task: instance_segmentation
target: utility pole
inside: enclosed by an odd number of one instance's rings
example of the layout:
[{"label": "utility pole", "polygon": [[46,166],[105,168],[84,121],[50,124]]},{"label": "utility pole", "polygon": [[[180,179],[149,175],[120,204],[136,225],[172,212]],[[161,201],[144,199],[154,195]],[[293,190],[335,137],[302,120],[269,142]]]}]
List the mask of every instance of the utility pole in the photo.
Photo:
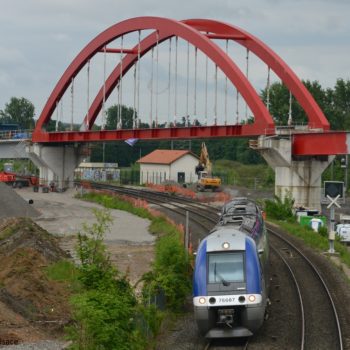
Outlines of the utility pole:
[{"label": "utility pole", "polygon": [[345,193],[346,193],[348,185],[348,156],[346,153],[345,158],[345,182],[344,180],[345,184]]},{"label": "utility pole", "polygon": [[334,178],[334,159],[331,163],[331,179],[333,182]]},{"label": "utility pole", "polygon": [[186,254],[188,253],[189,241],[189,213],[190,212],[186,211],[186,215],[185,228],[185,244]]},{"label": "utility pole", "polygon": [[327,196],[330,202],[328,206],[327,205],[327,209],[330,209],[330,215],[329,234],[329,248],[328,252],[331,254],[335,253],[334,245],[335,235],[335,208],[333,207],[338,206],[336,207],[340,208],[340,206],[337,202],[340,196],[340,194],[339,194],[334,198],[333,198],[328,195]]},{"label": "utility pole", "polygon": [[348,155],[346,154],[341,160],[341,168],[344,168],[345,171],[344,178],[345,193],[346,193],[348,185]]},{"label": "utility pole", "polygon": [[103,142],[103,163],[105,163],[105,142]]},{"label": "utility pole", "polygon": [[333,254],[335,253],[334,244],[336,231],[335,233],[335,207],[342,208],[338,202],[339,199],[344,199],[344,183],[337,181],[324,181],[325,196],[328,201],[327,209],[330,209],[329,235],[328,237],[329,241],[329,248],[328,253]]}]

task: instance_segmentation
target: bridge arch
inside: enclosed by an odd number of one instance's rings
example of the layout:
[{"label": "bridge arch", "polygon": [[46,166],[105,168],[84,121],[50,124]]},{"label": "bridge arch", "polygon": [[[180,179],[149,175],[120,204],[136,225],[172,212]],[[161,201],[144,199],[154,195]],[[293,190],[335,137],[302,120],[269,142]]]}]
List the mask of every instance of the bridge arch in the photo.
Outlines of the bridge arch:
[{"label": "bridge arch", "polygon": [[[57,103],[71,83],[71,81],[91,58],[105,46],[112,41],[128,33],[141,30],[156,30],[140,43],[141,53],[141,57],[157,44],[157,37],[156,32],[158,32],[158,41],[159,43],[172,37],[177,36],[189,42],[199,49],[211,59],[237,88],[239,92],[248,105],[255,117],[255,123],[247,125],[242,125],[242,129],[246,129],[248,133],[253,133],[258,134],[263,133],[268,129],[274,129],[274,124],[273,119],[253,87],[238,67],[223,50],[204,34],[184,22],[180,22],[175,20],[165,18],[153,17],[138,17],[115,24],[100,34],[88,44],[84,48],[71,63],[58,82],[45,105],[37,123],[34,134],[41,133],[44,125],[50,120]],[[91,105],[89,115],[88,128],[90,129],[94,122],[102,105],[103,94],[102,87]],[[106,81],[105,94],[107,98],[118,82],[119,76],[120,68],[118,65],[113,71]],[[137,54],[129,53],[123,58],[123,75],[130,69],[137,60]]]},{"label": "bridge arch", "polygon": [[[277,74],[293,94],[308,116],[310,128],[329,129],[329,123],[309,92],[290,68],[278,55],[259,39],[239,28],[219,21],[203,19],[192,19],[181,21],[156,17],[139,17],[120,22],[107,29],[96,37],[79,53],[66,70],[52,92],[40,116],[34,132],[34,136],[43,133],[43,126],[50,120],[58,102],[69,86],[72,80],[92,57],[112,41],[128,33],[143,30],[155,30],[140,42],[140,56],[144,55],[156,45],[172,37],[177,36],[187,41],[199,49],[215,63],[235,86],[246,102],[254,115],[255,120],[253,124],[239,126],[241,135],[250,134],[258,135],[268,130],[274,130],[274,121],[253,87],[241,71],[228,55],[210,39],[231,39],[245,47],[255,54]],[[103,100],[108,98],[120,79],[120,65],[117,65],[106,80],[105,88],[101,87],[89,108],[89,112],[85,118],[83,125],[87,125],[87,129],[90,130],[96,119],[102,107]],[[128,53],[123,57],[123,77],[138,59],[137,53]],[[137,45],[132,51],[137,52]]]}]

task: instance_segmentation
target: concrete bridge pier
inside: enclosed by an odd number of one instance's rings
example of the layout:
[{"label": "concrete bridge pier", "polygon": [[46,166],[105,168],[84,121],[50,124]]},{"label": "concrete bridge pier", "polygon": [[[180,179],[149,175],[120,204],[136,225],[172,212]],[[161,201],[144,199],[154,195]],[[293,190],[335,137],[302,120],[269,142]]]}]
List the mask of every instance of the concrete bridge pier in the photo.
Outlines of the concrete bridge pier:
[{"label": "concrete bridge pier", "polygon": [[81,146],[77,145],[48,145],[36,143],[28,146],[27,148],[27,152],[30,158],[39,169],[41,179],[48,185],[53,181],[58,189],[65,189],[73,186],[74,178],[74,170],[80,163],[84,157],[81,151]]},{"label": "concrete bridge pier", "polygon": [[252,142],[251,147],[259,152],[267,162],[275,170],[275,194],[282,200],[290,193],[295,202],[295,206],[301,206],[321,210],[321,193],[322,189],[321,176],[323,172],[333,160],[335,156],[327,156],[317,157],[313,156],[307,157],[300,157],[296,158],[292,156],[292,142],[290,137],[270,137],[260,136],[257,142]]}]

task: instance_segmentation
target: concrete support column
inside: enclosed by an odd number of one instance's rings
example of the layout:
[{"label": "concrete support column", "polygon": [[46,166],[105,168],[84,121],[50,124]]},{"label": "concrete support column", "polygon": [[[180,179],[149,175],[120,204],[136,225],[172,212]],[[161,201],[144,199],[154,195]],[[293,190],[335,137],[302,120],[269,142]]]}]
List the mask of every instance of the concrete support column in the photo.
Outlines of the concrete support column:
[{"label": "concrete support column", "polygon": [[321,191],[322,189],[321,176],[323,172],[333,160],[335,156],[326,156],[321,158],[313,157],[305,157],[297,159],[293,159],[292,154],[292,144],[290,138],[269,138],[262,135],[258,141],[257,146],[253,148],[259,151],[266,161],[275,171],[275,194],[283,200],[288,193],[290,193],[295,202],[295,206],[302,206],[321,210]]},{"label": "concrete support column", "polygon": [[79,165],[83,158],[81,151],[80,146],[70,145],[64,145],[56,146],[40,144],[32,144],[27,150],[29,156],[37,167],[38,166],[40,172],[40,176],[48,186],[51,181],[55,182],[58,189],[64,189],[69,187],[73,187],[74,173],[75,168]]}]

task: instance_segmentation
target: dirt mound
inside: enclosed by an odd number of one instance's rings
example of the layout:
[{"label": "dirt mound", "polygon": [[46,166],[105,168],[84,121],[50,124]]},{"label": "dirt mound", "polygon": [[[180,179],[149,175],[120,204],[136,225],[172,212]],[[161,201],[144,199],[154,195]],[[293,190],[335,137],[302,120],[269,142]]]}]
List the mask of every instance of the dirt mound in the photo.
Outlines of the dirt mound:
[{"label": "dirt mound", "polygon": [[7,256],[13,254],[18,248],[32,248],[45,257],[48,261],[53,262],[60,260],[60,259],[68,257],[64,251],[59,246],[58,239],[51,235],[30,219],[28,218],[9,218],[11,219],[4,220],[0,226],[0,256]]},{"label": "dirt mound", "polygon": [[68,300],[69,296],[68,287],[59,282],[53,281],[48,278],[46,272],[46,267],[63,258],[67,258],[66,253],[59,248],[57,240],[29,219],[23,218],[6,220],[0,227],[0,262],[1,266],[0,277],[0,339],[15,339],[19,341],[45,339],[49,335],[59,335],[64,325],[69,321],[70,315]]},{"label": "dirt mound", "polygon": [[5,184],[0,182],[0,218],[15,217],[35,217],[41,214],[36,210],[27,202],[10,187]]}]

